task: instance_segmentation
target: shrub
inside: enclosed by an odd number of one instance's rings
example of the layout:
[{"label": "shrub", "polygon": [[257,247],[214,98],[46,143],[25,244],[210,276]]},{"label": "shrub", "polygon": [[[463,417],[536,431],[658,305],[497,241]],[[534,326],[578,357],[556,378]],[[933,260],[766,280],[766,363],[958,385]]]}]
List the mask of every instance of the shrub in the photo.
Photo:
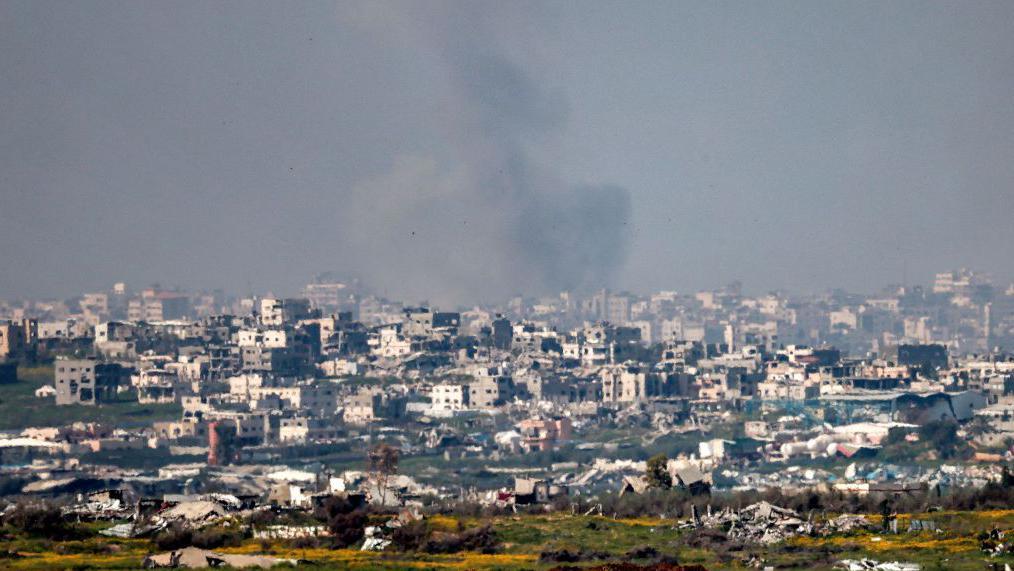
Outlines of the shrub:
[{"label": "shrub", "polygon": [[277,523],[279,519],[279,515],[270,509],[265,509],[263,510],[257,510],[251,513],[247,518],[247,523],[256,526],[262,526],[273,525]]},{"label": "shrub", "polygon": [[498,550],[500,545],[499,540],[490,523],[482,526],[464,530],[457,535],[457,547],[456,551],[445,551],[449,553],[459,551],[470,551],[488,554],[494,553]]},{"label": "shrub", "polygon": [[71,539],[81,535],[79,530],[69,525],[64,519],[59,508],[50,504],[19,504],[4,516],[3,523],[32,536],[38,536],[56,539]]},{"label": "shrub", "polygon": [[565,548],[561,549],[552,549],[544,550],[539,554],[539,563],[572,563],[597,560],[606,560],[612,558],[611,554],[606,552],[580,549],[574,550]]},{"label": "shrub", "polygon": [[500,542],[491,525],[464,529],[459,525],[459,531],[455,533],[433,531],[432,527],[423,520],[408,523],[394,530],[391,537],[392,543],[401,551],[418,551],[434,554],[448,554],[469,551],[487,554],[495,553],[500,548]]},{"label": "shrub", "polygon": [[633,548],[626,553],[625,557],[628,559],[656,559],[660,556],[660,552],[652,546],[646,545],[641,545]]},{"label": "shrub", "polygon": [[424,520],[417,520],[406,523],[395,529],[391,536],[392,545],[397,549],[403,551],[416,551],[421,549],[431,535],[432,530],[429,524]]},{"label": "shrub", "polygon": [[242,542],[245,536],[242,532],[235,530],[229,530],[221,528],[208,528],[193,533],[192,540],[194,546],[206,549],[216,549],[222,547],[232,547],[239,546]]},{"label": "shrub", "polygon": [[365,532],[365,528],[368,522],[368,518],[366,514],[363,510],[357,510],[350,513],[337,515],[328,523],[333,539],[333,548],[346,548],[363,539]]},{"label": "shrub", "polygon": [[321,542],[318,537],[310,536],[306,536],[302,537],[297,537],[291,541],[291,547],[298,549],[313,549],[321,546]]},{"label": "shrub", "polygon": [[333,536],[332,548],[346,548],[363,539],[368,521],[366,510],[354,504],[344,497],[336,496],[327,500],[327,502],[317,510],[316,517],[327,525]]},{"label": "shrub", "polygon": [[668,457],[664,454],[656,454],[647,460],[645,475],[649,486],[656,488],[669,489],[673,486],[672,478],[668,471]]},{"label": "shrub", "polygon": [[154,541],[159,550],[170,551],[184,548],[193,545],[193,531],[178,522],[172,524],[156,536]]}]

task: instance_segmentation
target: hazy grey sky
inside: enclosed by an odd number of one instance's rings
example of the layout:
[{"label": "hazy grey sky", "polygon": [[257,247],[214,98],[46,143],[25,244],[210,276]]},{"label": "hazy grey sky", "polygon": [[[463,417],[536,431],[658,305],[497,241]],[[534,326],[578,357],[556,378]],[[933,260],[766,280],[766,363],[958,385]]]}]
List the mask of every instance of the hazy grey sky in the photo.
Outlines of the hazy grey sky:
[{"label": "hazy grey sky", "polygon": [[888,282],[925,281],[936,271],[972,265],[1009,280],[1014,273],[1014,2],[460,2],[61,2],[0,0],[0,296],[56,296],[107,287],[112,281],[293,293],[316,273],[331,270],[358,275],[394,295],[454,300],[609,284],[634,289],[692,289],[743,279],[748,289],[845,287],[868,291]]}]

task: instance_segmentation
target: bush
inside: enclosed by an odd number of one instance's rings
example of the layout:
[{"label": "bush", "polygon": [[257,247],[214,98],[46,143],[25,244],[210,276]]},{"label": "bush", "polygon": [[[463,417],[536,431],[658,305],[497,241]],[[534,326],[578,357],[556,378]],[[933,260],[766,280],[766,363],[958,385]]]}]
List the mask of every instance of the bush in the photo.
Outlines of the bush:
[{"label": "bush", "polygon": [[73,542],[60,543],[49,547],[53,552],[64,555],[71,554],[92,554],[107,555],[117,553],[122,549],[120,545],[107,543],[100,541],[71,541]]},{"label": "bush", "polygon": [[722,531],[717,529],[699,528],[690,531],[680,537],[679,541],[682,546],[697,549],[702,549],[716,552],[724,549],[729,540],[728,536]]},{"label": "bush", "polygon": [[265,526],[278,524],[279,515],[271,509],[265,509],[263,510],[258,510],[251,513],[247,518],[247,523],[254,526]]},{"label": "bush", "polygon": [[365,532],[365,528],[368,522],[368,518],[366,514],[363,510],[357,510],[347,514],[340,514],[334,517],[329,523],[329,528],[332,534],[334,548],[347,548],[363,539]]},{"label": "bush", "polygon": [[656,488],[669,489],[673,486],[672,478],[668,471],[668,457],[664,454],[656,454],[647,460],[645,476],[649,486]]},{"label": "bush", "polygon": [[392,545],[397,549],[401,551],[415,551],[420,550],[430,537],[432,530],[428,523],[424,520],[417,520],[406,523],[395,529],[391,536]]},{"label": "bush", "polygon": [[407,523],[395,529],[391,536],[392,544],[401,551],[418,551],[434,554],[448,554],[469,551],[487,554],[495,553],[500,548],[500,542],[491,525],[464,529],[459,521],[459,528],[457,533],[435,532],[424,519]]},{"label": "bush", "polygon": [[445,553],[455,553],[463,551],[469,551],[487,554],[495,553],[499,548],[500,544],[495,532],[489,523],[483,526],[468,529],[456,534],[440,534],[439,538],[436,534],[432,534],[430,539],[423,544],[422,550],[428,553],[438,554]]},{"label": "bush", "polygon": [[634,517],[647,516],[658,517],[664,515],[668,517],[689,517],[691,510],[691,505],[705,506],[708,502],[707,498],[694,498],[687,492],[677,489],[669,489],[651,488],[644,493],[619,495],[615,493],[602,497],[603,514],[608,515],[615,515],[619,517]]},{"label": "bush", "polygon": [[214,527],[195,531],[179,522],[175,522],[155,537],[155,544],[160,550],[171,551],[193,546],[205,549],[215,549],[223,547],[232,547],[239,546],[245,537],[241,531]]},{"label": "bush", "polygon": [[244,534],[237,530],[229,530],[221,528],[208,528],[193,533],[192,540],[194,546],[206,549],[216,549],[222,547],[235,547],[241,545],[244,538]]},{"label": "bush", "polygon": [[176,521],[156,536],[154,541],[159,550],[170,551],[181,549],[193,545],[193,531]]},{"label": "bush", "polygon": [[72,539],[80,536],[81,532],[67,523],[64,519],[59,508],[50,504],[19,504],[4,516],[3,523],[32,536],[47,537],[53,539]]},{"label": "bush", "polygon": [[572,550],[565,548],[561,549],[551,549],[543,550],[539,556],[539,563],[573,563],[597,560],[606,560],[612,557],[609,553],[605,552],[580,549],[581,550]]},{"label": "bush", "polygon": [[333,536],[333,548],[346,548],[363,539],[368,521],[366,510],[352,503],[347,498],[336,496],[329,499],[315,514],[317,518],[326,523]]},{"label": "bush", "polygon": [[660,551],[649,545],[641,545],[643,546],[638,546],[630,550],[626,553],[625,558],[630,559],[657,559],[660,555]]},{"label": "bush", "polygon": [[303,537],[298,537],[292,540],[290,544],[294,549],[313,549],[321,547],[321,542],[318,537],[310,536],[305,536]]},{"label": "bush", "polygon": [[958,424],[950,420],[942,420],[929,422],[920,427],[919,432],[920,440],[929,443],[931,448],[937,451],[941,459],[951,459],[962,455],[968,450],[968,444],[957,436]]}]

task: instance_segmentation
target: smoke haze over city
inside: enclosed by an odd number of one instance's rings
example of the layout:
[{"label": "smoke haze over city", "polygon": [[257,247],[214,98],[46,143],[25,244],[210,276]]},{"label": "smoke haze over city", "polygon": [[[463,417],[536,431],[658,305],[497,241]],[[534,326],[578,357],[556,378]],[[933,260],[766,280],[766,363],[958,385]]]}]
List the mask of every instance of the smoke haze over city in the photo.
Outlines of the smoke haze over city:
[{"label": "smoke haze over city", "polygon": [[1000,280],[1011,279],[1014,200],[1014,4],[1002,2],[713,3],[325,3],[70,3],[8,0],[0,3],[0,235],[3,246],[0,296],[64,296],[118,282],[293,294],[318,272],[333,270],[396,296],[455,304],[571,289],[693,289],[741,279],[752,289],[811,290],[837,286],[869,292],[887,283],[926,282],[938,271],[964,266],[988,269]]}]

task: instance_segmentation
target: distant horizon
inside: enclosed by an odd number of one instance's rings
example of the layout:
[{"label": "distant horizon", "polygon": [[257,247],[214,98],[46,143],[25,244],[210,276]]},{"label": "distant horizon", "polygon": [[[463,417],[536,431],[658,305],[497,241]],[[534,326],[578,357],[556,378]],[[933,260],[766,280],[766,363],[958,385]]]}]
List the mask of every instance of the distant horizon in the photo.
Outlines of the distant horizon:
[{"label": "distant horizon", "polygon": [[989,267],[1003,281],[1014,279],[1014,258],[1004,248],[1014,241],[1014,108],[1014,2],[911,1],[811,4],[788,1],[725,3],[648,1],[625,7],[613,3],[352,1],[335,3],[177,2],[58,3],[45,0],[5,0],[0,18],[0,296],[60,297],[118,280],[134,283],[177,282],[183,287],[294,292],[321,267],[340,268],[395,296],[439,300],[500,299],[520,290],[535,296],[565,289],[697,289],[738,278],[755,289],[875,291],[881,284],[924,281],[940,268]]},{"label": "distant horizon", "polygon": [[[887,289],[897,287],[920,287],[931,290],[937,274],[967,271],[984,278],[993,278],[991,283],[996,294],[1004,294],[1005,290],[1014,286],[1014,281],[997,280],[991,272],[964,267],[936,272],[925,281],[906,283],[886,283],[875,289],[863,291],[834,286],[809,290],[796,290],[789,288],[753,289],[744,280],[734,280],[701,288],[664,287],[647,290],[636,290],[628,288],[598,288],[581,291],[563,290],[554,293],[534,294],[521,292],[496,300],[464,301],[450,304],[436,303],[423,299],[417,299],[412,296],[403,297],[389,294],[370,288],[368,284],[360,284],[366,294],[408,304],[425,304],[447,308],[452,307],[487,306],[501,304],[519,296],[528,299],[552,298],[568,291],[580,297],[593,295],[604,290],[614,294],[628,294],[636,296],[647,296],[662,292],[674,292],[680,295],[692,295],[699,292],[717,291],[738,283],[742,288],[744,296],[757,297],[769,294],[780,294],[790,297],[796,296],[801,297],[825,294],[840,291],[857,295],[875,295]],[[176,291],[188,294],[212,294],[219,291],[229,299],[262,298],[268,297],[289,298],[300,298],[305,286],[315,283],[350,283],[356,280],[335,279],[331,281],[308,281],[303,286],[291,291],[278,291],[266,290],[243,292],[220,288],[194,288],[163,281],[140,285],[124,282],[129,293],[135,295],[147,289],[157,289],[163,291]],[[118,281],[113,281],[103,288],[84,289],[66,296],[16,296],[0,297],[0,301],[61,301],[74,299],[89,293],[108,293]]]}]

